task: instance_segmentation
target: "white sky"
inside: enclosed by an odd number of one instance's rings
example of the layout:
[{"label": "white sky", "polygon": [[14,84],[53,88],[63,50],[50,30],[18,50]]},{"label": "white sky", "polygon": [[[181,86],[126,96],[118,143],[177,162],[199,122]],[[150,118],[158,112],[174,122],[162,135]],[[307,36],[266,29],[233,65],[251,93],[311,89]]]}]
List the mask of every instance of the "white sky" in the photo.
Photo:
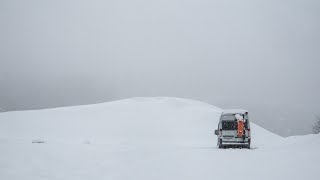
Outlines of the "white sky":
[{"label": "white sky", "polygon": [[313,120],[312,113],[320,115],[320,80],[319,76],[320,58],[320,2],[308,0],[282,1],[277,0],[261,1],[235,1],[189,0],[135,1],[131,0],[113,1],[52,1],[34,0],[30,1],[0,0],[0,81],[1,85],[0,108],[7,110],[34,109],[101,102],[137,96],[175,96],[201,100],[225,108],[246,108],[251,111],[255,122],[275,132],[285,135],[306,133],[310,131]]}]

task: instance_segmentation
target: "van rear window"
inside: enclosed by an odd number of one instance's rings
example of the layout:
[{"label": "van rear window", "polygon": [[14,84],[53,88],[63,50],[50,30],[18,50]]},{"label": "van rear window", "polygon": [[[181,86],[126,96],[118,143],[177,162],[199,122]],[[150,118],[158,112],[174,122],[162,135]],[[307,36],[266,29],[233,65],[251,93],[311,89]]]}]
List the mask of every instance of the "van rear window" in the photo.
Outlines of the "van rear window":
[{"label": "van rear window", "polygon": [[222,121],[222,130],[236,130],[236,122],[234,121]]}]

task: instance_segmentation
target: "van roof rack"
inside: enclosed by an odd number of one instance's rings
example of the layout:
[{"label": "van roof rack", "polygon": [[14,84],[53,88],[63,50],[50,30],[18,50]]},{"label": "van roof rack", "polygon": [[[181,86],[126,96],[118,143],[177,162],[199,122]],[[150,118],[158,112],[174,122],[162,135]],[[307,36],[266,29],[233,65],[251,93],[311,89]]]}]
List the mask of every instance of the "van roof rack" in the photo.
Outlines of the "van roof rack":
[{"label": "van roof rack", "polygon": [[243,109],[225,109],[224,111],[223,109],[223,114],[248,114],[248,111]]}]

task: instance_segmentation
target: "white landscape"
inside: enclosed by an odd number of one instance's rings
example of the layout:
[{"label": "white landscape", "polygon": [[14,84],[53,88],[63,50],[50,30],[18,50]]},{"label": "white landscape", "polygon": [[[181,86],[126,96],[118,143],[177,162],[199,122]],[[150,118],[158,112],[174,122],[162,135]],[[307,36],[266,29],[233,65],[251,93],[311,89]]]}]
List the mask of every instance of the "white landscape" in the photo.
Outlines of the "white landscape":
[{"label": "white landscape", "polygon": [[175,98],[134,98],[125,100],[99,104],[30,111],[21,111],[0,113],[0,180],[54,180],[58,179],[73,180],[91,179],[124,180],[132,179],[143,180],[188,180],[209,180],[218,179],[231,180],[240,179],[253,180],[264,179],[269,180],[273,179],[286,180],[317,179],[319,174],[320,152],[320,135],[309,135],[284,138],[274,134],[252,123],[252,149],[220,149],[216,147],[217,141],[214,132],[217,126],[222,109],[197,101]]}]

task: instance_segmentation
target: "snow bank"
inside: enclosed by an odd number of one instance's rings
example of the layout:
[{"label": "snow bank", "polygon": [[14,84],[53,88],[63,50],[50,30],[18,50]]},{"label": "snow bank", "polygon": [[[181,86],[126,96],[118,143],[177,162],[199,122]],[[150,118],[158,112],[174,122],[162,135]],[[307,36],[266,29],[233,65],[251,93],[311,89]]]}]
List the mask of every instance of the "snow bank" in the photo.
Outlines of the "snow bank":
[{"label": "snow bank", "polygon": [[154,179],[200,179],[204,180],[219,179],[232,180],[241,173],[241,179],[315,179],[318,166],[314,163],[319,162],[319,135],[313,135],[298,137],[282,138],[252,123],[251,125],[252,133],[253,149],[230,149],[224,150],[216,148],[216,137],[214,133],[222,110],[214,106],[201,102],[192,100],[175,98],[135,98],[124,100],[93,105],[60,108],[44,110],[15,112],[0,113],[0,179],[12,180],[17,179],[37,180],[44,179],[64,179],[68,180],[77,179],[137,179],[141,180]]},{"label": "snow bank", "polygon": [[187,143],[202,143],[211,144],[215,138],[213,135],[214,130],[217,125],[217,120],[221,113],[221,109],[202,102],[192,100],[173,98],[134,98],[125,100],[93,105],[52,109],[36,111],[12,112],[0,114],[0,137],[5,138],[34,139],[69,140],[95,139],[92,141],[100,141],[104,142],[115,141],[126,141],[132,143],[155,144],[164,143],[180,144]]}]

